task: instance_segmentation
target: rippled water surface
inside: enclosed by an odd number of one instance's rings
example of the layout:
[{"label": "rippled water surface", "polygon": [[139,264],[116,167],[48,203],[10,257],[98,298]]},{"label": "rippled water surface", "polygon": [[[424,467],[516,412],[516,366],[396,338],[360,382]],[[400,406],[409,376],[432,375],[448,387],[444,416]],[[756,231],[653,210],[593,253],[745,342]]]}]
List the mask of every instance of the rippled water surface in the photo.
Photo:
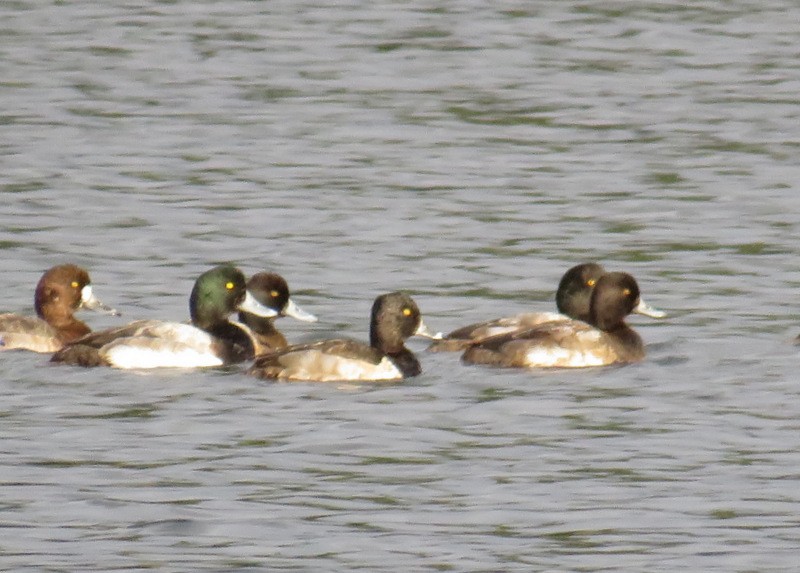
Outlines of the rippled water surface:
[{"label": "rippled water surface", "polygon": [[[196,276],[218,261],[235,261],[247,274],[270,268],[287,277],[297,302],[322,318],[317,325],[280,321],[289,339],[304,340],[339,334],[366,339],[368,310],[375,295],[400,288],[412,292],[432,328],[446,331],[475,320],[553,307],[553,291],[565,268],[590,259],[635,274],[648,302],[669,312],[668,320],[631,319],[648,345],[648,360],[633,366],[573,372],[517,372],[462,366],[455,355],[425,353],[422,341],[409,342],[424,363],[421,377],[393,385],[271,384],[245,376],[239,368],[145,373],[49,366],[45,356],[14,352],[0,354],[0,566],[14,571],[678,571],[784,571],[796,568],[800,531],[800,428],[798,272],[800,108],[800,8],[792,1],[670,2],[452,2],[62,1],[6,1],[0,9],[0,234],[3,310],[32,313],[32,290],[44,268],[69,260],[89,268],[99,297],[132,318],[186,319],[188,293]],[[94,329],[117,324],[120,318],[84,314]]]}]

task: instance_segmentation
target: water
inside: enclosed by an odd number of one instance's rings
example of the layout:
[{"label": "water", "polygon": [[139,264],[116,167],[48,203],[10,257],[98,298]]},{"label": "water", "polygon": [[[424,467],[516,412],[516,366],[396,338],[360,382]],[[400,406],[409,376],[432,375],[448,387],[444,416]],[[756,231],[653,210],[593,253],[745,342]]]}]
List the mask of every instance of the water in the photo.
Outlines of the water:
[{"label": "water", "polygon": [[[270,268],[287,276],[297,302],[323,319],[317,325],[281,321],[292,341],[342,334],[366,339],[368,310],[376,294],[402,288],[413,293],[431,327],[443,331],[480,319],[551,307],[561,273],[576,262],[592,259],[636,275],[648,302],[671,313],[667,321],[631,320],[648,345],[648,360],[635,366],[576,372],[515,372],[461,366],[454,356],[420,352],[424,374],[398,385],[271,384],[244,376],[239,369],[141,373],[52,367],[38,354],[2,354],[0,440],[0,565],[14,571],[353,571],[784,571],[797,567],[800,391],[797,385],[797,240],[800,223],[798,9],[792,2],[472,2],[326,3],[118,1],[102,2],[5,2],[0,17],[0,242],[5,310],[32,312],[32,289],[44,268],[69,260],[90,268],[98,295],[126,315],[184,320],[193,278],[216,262],[235,261],[247,274]],[[96,329],[117,323],[113,317],[83,315]]]}]

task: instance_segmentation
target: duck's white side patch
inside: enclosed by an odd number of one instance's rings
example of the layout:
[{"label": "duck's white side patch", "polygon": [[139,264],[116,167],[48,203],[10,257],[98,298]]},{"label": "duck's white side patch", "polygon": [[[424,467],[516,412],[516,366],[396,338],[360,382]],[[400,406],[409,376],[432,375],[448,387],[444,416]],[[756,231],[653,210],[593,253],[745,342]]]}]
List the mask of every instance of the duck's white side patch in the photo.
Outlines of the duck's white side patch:
[{"label": "duck's white side patch", "polygon": [[393,362],[386,357],[377,365],[362,361],[324,353],[317,350],[310,350],[306,349],[295,354],[291,353],[281,356],[280,361],[285,367],[283,378],[292,380],[329,381],[370,381],[397,380],[403,378],[402,374]]},{"label": "duck's white side patch", "polygon": [[568,367],[577,368],[581,367],[602,366],[607,363],[605,357],[594,353],[590,351],[579,351],[558,347],[537,347],[530,350],[526,355],[526,362],[528,366],[537,367]]},{"label": "duck's white side patch", "polygon": [[536,346],[530,348],[526,354],[526,362],[528,366],[537,367],[558,367],[575,368],[609,365],[609,351],[603,342],[603,333],[594,329],[582,330],[569,329],[564,332],[568,337],[564,341],[568,346],[561,346],[557,344]]},{"label": "duck's white side patch", "polygon": [[155,339],[160,339],[166,342],[171,341],[201,350],[210,352],[213,338],[210,334],[190,324],[176,322],[146,321],[141,328],[137,329],[133,335],[135,337],[147,337]]},{"label": "duck's white side patch", "polygon": [[174,368],[190,368],[219,366],[223,364],[222,360],[211,352],[209,347],[202,345],[191,346],[180,342],[154,338],[136,337],[118,339],[105,346],[101,352],[113,367],[127,369]]}]

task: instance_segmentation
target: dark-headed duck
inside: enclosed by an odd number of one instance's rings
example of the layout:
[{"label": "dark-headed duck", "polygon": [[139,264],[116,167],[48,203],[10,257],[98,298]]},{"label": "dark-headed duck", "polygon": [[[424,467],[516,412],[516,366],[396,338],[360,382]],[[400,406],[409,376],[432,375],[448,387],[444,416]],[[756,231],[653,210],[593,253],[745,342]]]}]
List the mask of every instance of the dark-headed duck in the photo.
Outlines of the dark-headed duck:
[{"label": "dark-headed duck", "polygon": [[256,355],[262,354],[268,351],[286,347],[288,343],[285,338],[275,327],[274,322],[275,318],[287,316],[306,322],[317,322],[317,317],[300,308],[291,298],[287,281],[278,273],[260,272],[250,277],[247,283],[247,289],[254,297],[261,304],[277,312],[277,316],[273,318],[267,318],[247,312],[239,312],[239,321],[248,326],[252,332],[257,343]]},{"label": "dark-headed duck", "polygon": [[591,298],[590,316],[587,323],[571,321],[565,323],[553,322],[526,330],[492,337],[475,344],[465,351],[462,360],[467,363],[509,367],[547,367],[570,368],[597,366],[635,362],[643,359],[645,355],[644,345],[639,335],[625,323],[625,317],[634,312],[656,318],[664,317],[664,313],[647,306],[641,298],[639,288],[633,277],[626,273],[612,272],[604,275],[598,280]]},{"label": "dark-headed duck", "polygon": [[291,346],[264,355],[257,358],[249,373],[264,378],[297,381],[390,381],[418,375],[421,371],[421,366],[414,354],[405,346],[405,340],[413,335],[436,337],[425,326],[417,305],[409,295],[399,292],[378,296],[371,307],[370,345],[347,339],[336,339]]}]

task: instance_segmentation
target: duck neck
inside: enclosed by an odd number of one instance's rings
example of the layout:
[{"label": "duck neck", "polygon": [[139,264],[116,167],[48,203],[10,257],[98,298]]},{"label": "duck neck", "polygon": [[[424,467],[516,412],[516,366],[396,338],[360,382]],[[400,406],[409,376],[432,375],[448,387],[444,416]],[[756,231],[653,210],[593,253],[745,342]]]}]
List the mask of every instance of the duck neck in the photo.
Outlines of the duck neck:
[{"label": "duck neck", "polygon": [[208,308],[203,310],[195,308],[191,308],[191,319],[193,324],[197,327],[210,333],[214,329],[229,324],[227,315],[223,314],[212,308]]},{"label": "duck neck", "polygon": [[273,350],[286,347],[288,343],[286,339],[274,326],[274,319],[270,318],[259,317],[250,313],[239,313],[239,320],[250,329],[257,344],[256,354],[260,354],[269,350]]},{"label": "duck neck", "polygon": [[65,309],[63,306],[51,304],[40,304],[36,303],[36,309],[37,315],[55,329],[58,333],[59,338],[64,342],[71,342],[91,332],[91,329],[83,322],[74,317],[72,309]]},{"label": "duck neck", "polygon": [[216,324],[204,330],[220,341],[218,351],[226,363],[235,363],[240,362],[254,358],[255,354],[255,344],[252,335],[249,331],[246,326],[238,325],[227,321]]},{"label": "duck neck", "polygon": [[260,317],[248,312],[240,312],[238,316],[240,322],[248,326],[255,334],[272,335],[278,331],[275,328],[273,321],[274,319],[270,318]]},{"label": "duck neck", "polygon": [[403,374],[405,376],[415,376],[421,373],[421,367],[417,358],[409,349],[405,347],[402,339],[392,341],[381,335],[378,329],[373,325],[370,332],[370,342],[372,347],[389,357],[391,360]]},{"label": "duck neck", "polygon": [[644,344],[640,336],[625,323],[612,330],[607,332],[612,346],[618,349],[618,355],[627,357],[630,360],[640,360],[644,358],[645,354]]},{"label": "duck neck", "polygon": [[612,332],[629,329],[623,319],[622,321],[616,318],[610,320],[601,316],[592,316],[591,320],[591,324],[601,330],[608,332]]},{"label": "duck neck", "polygon": [[403,347],[398,353],[386,353],[392,361],[398,368],[402,372],[405,377],[416,376],[421,373],[421,366],[415,355],[407,348]]}]

